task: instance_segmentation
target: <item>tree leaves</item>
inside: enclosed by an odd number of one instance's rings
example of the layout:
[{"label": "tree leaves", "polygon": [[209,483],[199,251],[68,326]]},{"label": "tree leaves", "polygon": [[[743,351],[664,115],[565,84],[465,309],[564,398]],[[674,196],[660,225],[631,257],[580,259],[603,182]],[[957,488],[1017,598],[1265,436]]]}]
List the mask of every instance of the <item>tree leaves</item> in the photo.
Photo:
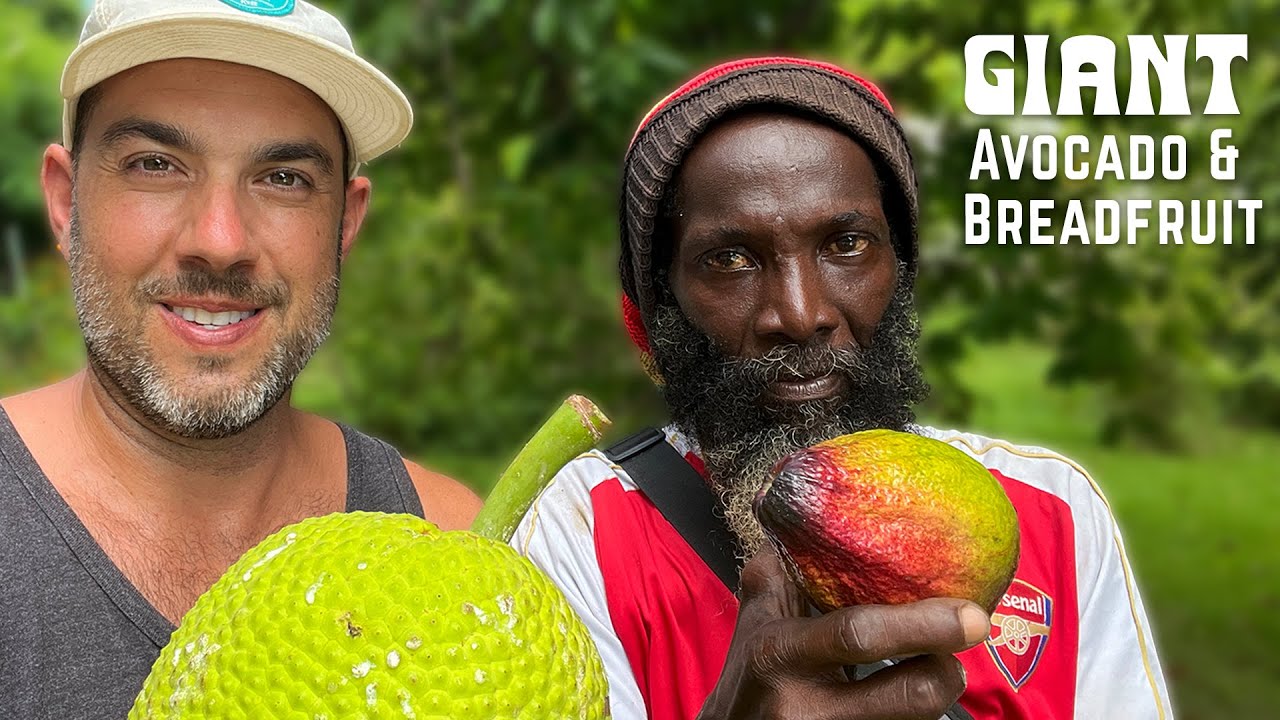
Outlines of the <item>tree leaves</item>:
[{"label": "tree leaves", "polygon": [[[1098,427],[1111,439],[1174,445],[1186,416],[1202,413],[1201,395],[1228,403],[1237,419],[1274,423],[1275,413],[1250,413],[1242,397],[1266,398],[1280,392],[1280,283],[1280,213],[1260,213],[1258,245],[1207,248],[965,247],[960,224],[966,191],[1013,199],[1094,200],[1139,192],[1153,198],[1259,197],[1272,210],[1280,205],[1280,183],[1269,159],[1280,156],[1280,54],[1275,52],[1276,0],[1255,3],[1015,1],[816,2],[785,6],[763,0],[686,3],[475,0],[333,1],[324,4],[348,20],[358,48],[401,84],[415,104],[416,128],[404,145],[367,168],[374,182],[373,209],[345,273],[334,335],[299,383],[298,402],[383,434],[409,453],[470,452],[507,456],[554,399],[579,390],[599,401],[622,429],[661,418],[660,402],[620,327],[616,262],[619,167],[635,124],[652,104],[705,65],[735,56],[789,52],[832,60],[871,77],[886,90],[912,138],[922,185],[920,307],[943,322],[926,326],[923,346],[938,408],[959,423],[974,401],[954,370],[974,343],[1021,339],[1050,345],[1056,353],[1046,382],[1107,387],[1110,418]],[[1055,117],[1042,129],[1023,118],[976,118],[963,105],[963,45],[970,35],[996,32],[1049,34],[1049,96],[1056,99],[1056,46],[1067,35],[1093,33],[1115,39],[1122,102],[1129,83],[1124,38],[1129,33],[1245,32],[1250,32],[1249,61],[1237,61],[1233,75],[1242,115],[1234,117]],[[40,149],[58,136],[57,75],[79,29],[77,1],[0,5],[0,22],[9,30],[0,61],[0,130],[10,142],[0,160],[0,212],[21,228],[29,256],[48,246],[36,176]],[[1185,135],[1192,151],[1190,179],[1179,183],[968,181],[977,128],[1014,132]],[[78,344],[30,342],[32,300],[0,299],[6,385],[40,375],[19,368],[63,367],[78,360]],[[1229,125],[1242,152],[1235,183],[1205,181],[1209,130]],[[1187,64],[1193,110],[1203,106],[1210,69],[1205,61]],[[31,290],[65,314],[71,305],[66,287],[42,278]]]}]

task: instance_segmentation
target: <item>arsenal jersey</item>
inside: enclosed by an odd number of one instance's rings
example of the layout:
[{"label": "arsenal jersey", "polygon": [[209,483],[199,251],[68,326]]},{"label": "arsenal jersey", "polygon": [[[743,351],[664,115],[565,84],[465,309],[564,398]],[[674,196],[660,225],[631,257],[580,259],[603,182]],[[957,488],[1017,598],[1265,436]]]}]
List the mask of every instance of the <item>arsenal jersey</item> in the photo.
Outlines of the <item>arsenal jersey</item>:
[{"label": "arsenal jersey", "polygon": [[[1014,579],[993,614],[991,635],[981,644],[959,655],[969,683],[959,703],[976,718],[1164,720],[1173,716],[1148,622],[1115,520],[1098,486],[1079,465],[1056,453],[968,434],[917,427],[913,431],[952,444],[984,464],[1002,485],[1019,515],[1021,557]],[[738,602],[618,465],[593,450],[564,467],[534,502],[510,542],[557,583],[593,635],[607,672],[614,719],[693,720],[719,677],[735,626]],[[666,440],[701,473],[704,467],[691,440],[670,426],[665,429]]]}]

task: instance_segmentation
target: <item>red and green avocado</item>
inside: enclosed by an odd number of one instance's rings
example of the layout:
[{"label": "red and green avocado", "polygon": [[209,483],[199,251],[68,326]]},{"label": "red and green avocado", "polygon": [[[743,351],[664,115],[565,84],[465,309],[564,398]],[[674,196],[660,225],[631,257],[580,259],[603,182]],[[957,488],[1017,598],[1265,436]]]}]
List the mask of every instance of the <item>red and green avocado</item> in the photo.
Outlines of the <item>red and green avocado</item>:
[{"label": "red and green avocado", "polygon": [[998,482],[984,466],[949,444],[914,434],[885,430],[872,430],[842,436],[790,454],[775,464],[772,481],[755,500],[755,511],[767,534],[815,603],[823,611],[851,605],[907,603],[931,597],[954,597],[970,599],[992,612],[1011,581],[1020,555],[1016,512]]}]

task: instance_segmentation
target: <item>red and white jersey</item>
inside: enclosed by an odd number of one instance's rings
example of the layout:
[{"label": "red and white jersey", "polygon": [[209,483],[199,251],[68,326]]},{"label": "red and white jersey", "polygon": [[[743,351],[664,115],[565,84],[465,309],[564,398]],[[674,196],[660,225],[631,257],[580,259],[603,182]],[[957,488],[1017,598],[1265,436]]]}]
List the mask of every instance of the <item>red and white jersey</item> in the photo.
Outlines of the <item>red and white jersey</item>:
[{"label": "red and white jersey", "polygon": [[[1001,483],[1018,513],[1022,553],[1014,581],[995,612],[991,635],[984,643],[960,654],[969,684],[959,703],[976,718],[1136,720],[1172,718],[1169,699],[1144,608],[1131,572],[1117,525],[1099,488],[1079,465],[1053,452],[962,433],[919,427],[915,431],[951,444],[982,462]],[[735,625],[738,602],[618,465],[594,450],[575,459],[555,476],[519,525],[510,543],[554,579],[589,629],[599,649],[608,677],[614,719],[692,720],[719,677]],[[668,426],[666,440],[701,473],[702,463],[689,439]]]}]

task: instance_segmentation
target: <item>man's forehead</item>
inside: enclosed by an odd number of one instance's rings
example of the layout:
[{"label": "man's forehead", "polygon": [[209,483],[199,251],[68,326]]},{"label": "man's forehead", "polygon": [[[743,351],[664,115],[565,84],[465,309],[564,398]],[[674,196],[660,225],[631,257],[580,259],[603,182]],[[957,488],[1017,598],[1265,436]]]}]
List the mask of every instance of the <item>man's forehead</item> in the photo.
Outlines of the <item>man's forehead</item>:
[{"label": "man's forehead", "polygon": [[798,184],[801,191],[829,190],[836,186],[855,189],[867,199],[882,200],[880,173],[871,155],[858,139],[817,119],[778,110],[759,110],[733,116],[714,126],[695,143],[681,165],[674,188],[677,206],[691,194],[722,196],[727,178],[735,178],[740,182],[733,189],[740,193],[763,192],[764,188],[750,183],[751,178],[791,174],[802,177],[807,173],[811,182]]},{"label": "man's forehead", "polygon": [[250,104],[241,99],[236,106],[241,109],[249,105],[259,105],[279,117],[281,125],[319,123],[331,124],[341,133],[341,125],[332,108],[313,92],[299,83],[262,68],[215,60],[192,58],[162,60],[133,67],[107,78],[93,89],[95,110],[100,106],[116,109],[127,114],[143,104],[170,111],[179,118],[192,108],[188,106],[176,107],[169,105],[169,100],[200,93],[236,94],[255,101]]},{"label": "man's forehead", "polygon": [[732,146],[761,151],[771,148],[799,142],[832,144],[836,146],[856,148],[859,154],[866,155],[867,150],[862,142],[852,135],[819,118],[797,110],[779,107],[761,107],[747,109],[730,115],[711,126],[694,144],[686,160],[701,149],[710,146]]},{"label": "man's forehead", "polygon": [[103,80],[98,86],[104,94],[112,90],[148,88],[155,89],[195,90],[212,87],[227,83],[246,83],[256,87],[267,88],[284,96],[307,97],[316,103],[328,107],[319,97],[301,84],[265,69],[253,66],[216,60],[197,58],[172,58],[146,63],[129,68]]}]

